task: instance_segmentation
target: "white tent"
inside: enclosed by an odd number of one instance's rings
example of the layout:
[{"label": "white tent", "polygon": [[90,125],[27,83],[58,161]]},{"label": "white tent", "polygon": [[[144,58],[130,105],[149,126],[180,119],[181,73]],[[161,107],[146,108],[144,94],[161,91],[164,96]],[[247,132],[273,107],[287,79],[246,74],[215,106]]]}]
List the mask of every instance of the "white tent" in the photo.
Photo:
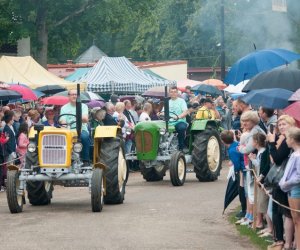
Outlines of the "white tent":
[{"label": "white tent", "polygon": [[100,61],[86,74],[77,81],[80,82],[87,82],[87,88],[89,91],[107,93],[142,93],[148,89],[152,87],[158,86],[162,86],[175,84],[175,82],[158,78],[143,71],[139,69],[134,65],[125,57],[102,57]]}]

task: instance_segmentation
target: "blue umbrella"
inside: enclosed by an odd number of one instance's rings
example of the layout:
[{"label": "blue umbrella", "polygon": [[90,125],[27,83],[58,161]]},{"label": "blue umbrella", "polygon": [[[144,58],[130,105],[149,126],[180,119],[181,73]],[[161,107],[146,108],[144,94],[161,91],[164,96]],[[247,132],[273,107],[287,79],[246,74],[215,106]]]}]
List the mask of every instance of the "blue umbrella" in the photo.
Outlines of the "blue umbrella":
[{"label": "blue umbrella", "polygon": [[198,84],[194,86],[190,89],[193,91],[201,92],[216,96],[219,95],[223,95],[221,91],[217,88],[211,85],[205,84]]},{"label": "blue umbrella", "polygon": [[251,53],[240,59],[233,65],[227,74],[224,81],[226,83],[235,85],[244,80],[249,79],[261,72],[269,70],[282,65],[285,65],[295,60],[300,59],[300,54],[295,53],[284,49],[267,49],[263,50],[257,51]]},{"label": "blue umbrella", "polygon": [[282,109],[288,106],[289,105],[289,101],[288,100],[294,92],[284,89],[278,88],[274,88],[272,89],[263,89],[253,90],[248,93],[244,96],[241,99],[245,102],[252,105],[266,107],[264,108],[278,109]]},{"label": "blue umbrella", "polygon": [[33,90],[33,91],[36,95],[38,98],[45,96],[46,94],[42,92],[37,90]]}]

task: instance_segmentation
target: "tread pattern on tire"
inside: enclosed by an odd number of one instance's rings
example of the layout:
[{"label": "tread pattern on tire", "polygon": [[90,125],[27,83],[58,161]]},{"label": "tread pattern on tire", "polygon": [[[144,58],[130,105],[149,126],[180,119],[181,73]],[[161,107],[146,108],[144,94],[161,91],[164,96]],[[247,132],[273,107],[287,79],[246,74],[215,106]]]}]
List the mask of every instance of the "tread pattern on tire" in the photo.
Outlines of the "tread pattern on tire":
[{"label": "tread pattern on tire", "polygon": [[[174,186],[181,186],[184,184],[186,175],[186,165],[185,158],[183,153],[179,151],[176,151],[172,156],[169,164],[170,178],[173,185]],[[183,158],[185,165],[184,176],[182,180],[179,179],[178,174],[178,161],[181,159],[179,158]]]},{"label": "tread pattern on tire", "polygon": [[94,169],[93,171],[92,180],[91,195],[92,211],[95,212],[101,212],[103,207],[102,198],[101,196],[102,192],[102,188],[103,174],[103,170],[101,169]]},{"label": "tread pattern on tire", "polygon": [[7,200],[9,208],[11,213],[18,213],[22,212],[23,208],[23,201],[21,205],[18,204],[17,197],[18,199],[17,195],[16,188],[17,190],[16,183],[18,176],[18,172],[14,170],[12,171],[8,171],[7,174],[7,191],[6,189],[7,196]]},{"label": "tread pattern on tire", "polygon": [[164,167],[162,171],[158,172],[154,167],[148,168],[145,167],[145,163],[144,161],[140,161],[140,165],[141,173],[142,174],[144,179],[148,182],[152,182],[159,181],[163,180],[164,175],[165,177],[166,169],[168,168]]},{"label": "tread pattern on tire", "polygon": [[[107,166],[107,170],[105,171],[106,183],[106,194],[104,197],[104,204],[119,204],[123,203],[125,195],[125,188],[127,179],[124,181],[122,191],[120,192],[118,176],[118,160],[120,147],[122,148],[123,154],[125,159],[124,144],[122,140],[118,137],[114,138],[104,138],[101,142],[100,156],[99,160]],[[128,167],[127,172],[128,174]]]},{"label": "tread pattern on tire", "polygon": [[43,181],[39,181],[31,182],[33,181],[28,181],[26,187],[27,187],[28,197],[30,204],[35,205],[33,206],[47,205],[51,203],[52,193],[54,188],[52,182],[49,190],[48,192],[45,188],[45,182]]},{"label": "tread pattern on tire", "polygon": [[220,138],[218,132],[214,129],[206,129],[206,130],[200,133],[196,134],[194,140],[193,144],[192,159],[192,163],[194,167],[194,170],[199,181],[213,181],[217,180],[218,176],[220,175],[221,165],[222,163],[220,158],[219,163],[219,164],[215,172],[213,172],[209,169],[207,157],[207,147],[208,141],[211,136],[215,136],[217,139],[219,143],[220,156],[221,158],[221,145]]}]

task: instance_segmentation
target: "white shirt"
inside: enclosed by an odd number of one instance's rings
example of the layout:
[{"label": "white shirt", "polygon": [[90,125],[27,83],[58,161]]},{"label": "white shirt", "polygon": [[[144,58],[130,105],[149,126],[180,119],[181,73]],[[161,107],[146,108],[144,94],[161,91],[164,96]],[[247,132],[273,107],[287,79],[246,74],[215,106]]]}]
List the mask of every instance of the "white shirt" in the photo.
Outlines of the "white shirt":
[{"label": "white shirt", "polygon": [[148,113],[144,112],[142,112],[139,118],[139,122],[147,121],[151,121],[151,119]]}]

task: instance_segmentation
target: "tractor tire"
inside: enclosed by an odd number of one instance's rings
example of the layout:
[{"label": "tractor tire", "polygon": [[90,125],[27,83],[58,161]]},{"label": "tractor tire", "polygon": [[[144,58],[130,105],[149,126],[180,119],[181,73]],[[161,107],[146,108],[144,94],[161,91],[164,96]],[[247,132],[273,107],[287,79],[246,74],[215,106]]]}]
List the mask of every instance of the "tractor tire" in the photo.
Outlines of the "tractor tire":
[{"label": "tractor tire", "polygon": [[47,205],[51,203],[53,189],[53,183],[51,182],[39,181],[31,182],[33,181],[28,181],[26,186],[27,188],[28,197],[29,201],[30,204],[36,206]]},{"label": "tractor tire", "polygon": [[123,203],[125,196],[125,189],[128,177],[129,172],[127,164],[125,157],[125,153],[124,144],[123,140],[118,137],[114,138],[104,138],[101,142],[100,156],[100,160],[107,168],[105,174],[106,179],[105,180],[105,187],[104,204],[119,204]]},{"label": "tractor tire", "polygon": [[18,194],[17,191],[17,189],[19,185],[19,173],[15,170],[11,170],[13,171],[8,171],[7,176],[7,189],[6,193],[7,195],[7,200],[10,212],[13,213],[19,213],[23,211],[23,201],[25,198],[23,194],[23,196]]},{"label": "tractor tire", "polygon": [[158,168],[154,166],[150,167],[151,168],[146,168],[145,163],[145,161],[140,161],[140,165],[141,173],[142,174],[144,179],[148,182],[152,182],[159,181],[163,180],[163,178],[165,175],[167,168],[166,166],[162,164],[159,168]]},{"label": "tractor tire", "polygon": [[171,181],[174,187],[175,186],[181,186],[184,184],[186,176],[186,164],[185,157],[183,153],[179,151],[176,152],[172,154],[169,166],[170,176]]},{"label": "tractor tire", "polygon": [[91,199],[92,211],[95,212],[101,212],[103,207],[103,170],[98,168],[93,170],[92,178],[91,183]]},{"label": "tractor tire", "polygon": [[206,129],[205,131],[195,134],[194,138],[192,156],[192,163],[194,166],[194,171],[198,180],[204,182],[213,181],[217,180],[217,179],[220,174],[221,166],[222,162],[221,157],[221,143],[220,138],[218,132],[214,129]]}]

